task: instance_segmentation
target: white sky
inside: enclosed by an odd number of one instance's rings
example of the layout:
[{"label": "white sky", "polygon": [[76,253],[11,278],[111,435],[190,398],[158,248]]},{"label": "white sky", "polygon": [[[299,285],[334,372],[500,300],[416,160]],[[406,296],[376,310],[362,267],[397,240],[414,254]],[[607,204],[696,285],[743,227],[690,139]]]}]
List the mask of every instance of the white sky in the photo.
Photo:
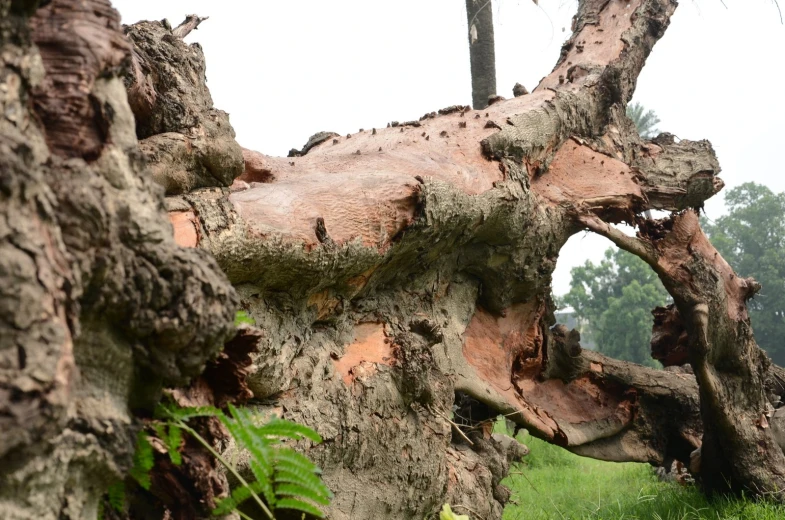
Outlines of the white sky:
[{"label": "white sky", "polygon": [[[299,148],[317,131],[355,132],[360,128],[384,127],[388,121],[417,119],[425,113],[454,104],[471,104],[465,0],[260,0],[112,0],[127,23],[168,18],[174,27],[190,12],[211,18],[185,40],[200,43],[206,53],[208,82],[216,107],[228,111],[240,145],[271,155],[285,155],[291,147]],[[749,180],[765,184],[775,191],[785,191],[785,170],[781,156],[785,141],[785,27],[772,0],[725,0],[726,9],[719,0],[682,0],[663,39],[656,45],[641,76],[635,99],[656,112],[661,120],[659,128],[689,139],[710,139],[724,168],[721,176],[729,188]],[[516,81],[531,89],[553,68],[577,3],[573,0],[540,0],[540,8],[530,0],[493,0],[499,94],[509,97]],[[554,276],[554,292],[559,295],[569,290],[569,269],[589,259],[598,261],[610,243],[599,236],[583,234],[573,237],[563,249]],[[709,217],[718,217],[723,207],[720,195],[706,205]]]}]

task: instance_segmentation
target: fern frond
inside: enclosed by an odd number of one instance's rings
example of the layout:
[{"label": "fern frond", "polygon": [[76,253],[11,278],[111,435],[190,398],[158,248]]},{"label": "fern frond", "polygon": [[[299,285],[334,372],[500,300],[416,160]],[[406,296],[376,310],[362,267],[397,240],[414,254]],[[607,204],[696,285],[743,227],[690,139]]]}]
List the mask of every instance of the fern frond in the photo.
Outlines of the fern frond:
[{"label": "fern frond", "polygon": [[109,486],[107,490],[107,495],[108,501],[114,510],[121,514],[125,508],[125,486],[123,481],[117,481]]},{"label": "fern frond", "polygon": [[261,490],[267,503],[272,509],[275,505],[275,494],[272,486],[273,464],[273,454],[269,443],[265,437],[254,435],[253,431],[255,427],[250,414],[247,410],[237,408],[229,404],[230,418],[223,416],[222,421],[237,443],[249,451],[251,458],[249,465],[256,480],[262,484]]},{"label": "fern frond", "polygon": [[305,502],[291,498],[284,498],[279,501],[277,509],[282,509],[297,510],[309,514],[318,518],[324,518],[324,513],[314,506]]},{"label": "fern frond", "polygon": [[175,466],[179,466],[182,462],[182,458],[179,449],[182,439],[182,431],[180,427],[175,424],[170,423],[166,425],[162,423],[155,423],[153,426],[157,436],[164,444],[172,462]]},{"label": "fern frond", "polygon": [[245,486],[239,487],[233,490],[229,497],[220,500],[218,506],[213,510],[212,514],[215,516],[219,516],[229,514],[245,501],[253,496],[253,494],[257,494],[261,492],[262,483],[257,481]]},{"label": "fern frond", "polygon": [[133,459],[133,466],[129,473],[139,484],[144,490],[149,490],[151,483],[149,473],[154,465],[154,455],[153,448],[148,439],[147,435],[144,431],[140,431],[137,435],[137,444]]},{"label": "fern frond", "polygon": [[[318,492],[315,492],[312,488],[292,483],[285,483],[276,486],[275,491],[281,501],[282,497],[287,497],[299,499],[307,499],[318,504],[324,505],[328,505],[330,501],[328,496]],[[282,507],[279,502],[278,509]]]},{"label": "fern frond", "polygon": [[[328,505],[333,495],[320,478],[321,470],[305,456],[282,444],[283,439],[308,440],[318,444],[322,440],[318,433],[310,428],[275,416],[260,426],[248,409],[228,405],[229,415],[214,407],[182,408],[171,402],[157,407],[155,416],[166,423],[154,425],[157,434],[165,444],[172,462],[177,465],[183,461],[179,449],[185,429],[236,476],[241,485],[232,491],[230,496],[220,501],[214,511],[213,515],[225,515],[234,511],[246,500],[253,498],[269,518],[273,518],[273,510],[288,509],[300,511],[321,518],[325,517],[317,505]],[[248,465],[255,480],[249,483],[240,475],[234,465],[223,458],[198,432],[186,424],[192,418],[205,416],[218,418],[234,439],[238,446],[246,450],[250,456]],[[140,461],[140,469],[135,477],[145,489],[149,489],[150,483],[147,473],[152,468],[153,456],[152,447],[146,437],[140,437],[137,453]]]},{"label": "fern frond", "polygon": [[291,448],[279,448],[275,453],[276,461],[276,467],[280,470],[288,470],[294,472],[301,472],[311,474],[318,475],[322,472],[318,467],[305,456]]},{"label": "fern frond", "polygon": [[179,466],[182,462],[182,457],[179,451],[179,448],[182,441],[182,431],[180,427],[174,424],[170,424],[168,430],[168,437],[166,442],[169,456],[172,462],[175,466]]}]

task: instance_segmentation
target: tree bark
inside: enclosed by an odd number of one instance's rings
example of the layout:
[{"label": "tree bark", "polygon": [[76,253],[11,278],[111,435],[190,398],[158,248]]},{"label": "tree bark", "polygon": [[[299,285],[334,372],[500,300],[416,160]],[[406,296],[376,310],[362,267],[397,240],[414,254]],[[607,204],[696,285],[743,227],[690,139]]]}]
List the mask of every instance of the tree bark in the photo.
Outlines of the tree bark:
[{"label": "tree bark", "polygon": [[0,0],[0,63],[2,67],[0,138],[0,485],[0,517],[10,520],[95,518],[98,504],[108,485],[123,478],[130,466],[140,415],[156,402],[163,386],[181,384],[201,372],[205,364],[232,334],[236,295],[212,257],[204,251],[177,247],[164,212],[163,194],[140,160],[131,109],[119,73],[131,50],[120,29],[119,16],[105,0],[54,1],[39,9],[36,1]]},{"label": "tree bark", "polygon": [[[502,413],[535,435],[586,456],[658,464],[672,457],[686,462],[701,447],[701,477],[707,489],[744,489],[766,495],[782,489],[783,456],[768,405],[779,403],[785,379],[754,344],[745,304],[756,284],[736,277],[701,233],[693,210],[720,190],[719,165],[709,143],[660,137],[643,143],[624,112],[647,56],[665,30],[676,5],[674,0],[583,0],[556,67],[531,94],[494,104],[479,112],[456,106],[427,114],[419,121],[345,137],[317,135],[291,158],[275,158],[238,148],[225,115],[214,109],[204,82],[204,61],[198,47],[183,44],[166,24],[146,21],[126,29],[133,58],[126,78],[127,100],[111,70],[129,54],[129,44],[118,37],[117,15],[99,0],[83,13],[66,0],[58,0],[34,16],[32,35],[39,42],[45,70],[17,68],[16,93],[33,84],[37,119],[21,107],[25,125],[2,122],[5,199],[2,234],[4,286],[27,289],[2,294],[14,322],[0,322],[9,331],[0,389],[3,433],[0,502],[10,517],[75,518],[90,510],[108,481],[126,470],[135,430],[128,407],[150,405],[165,385],[174,385],[197,372],[230,335],[236,297],[261,328],[247,382],[259,414],[275,413],[315,428],[326,442],[302,447],[323,468],[325,481],[335,494],[329,518],[426,518],[447,502],[485,518],[499,518],[510,492],[499,483],[523,448],[491,435],[488,420]],[[570,235],[589,228],[650,262],[674,297],[677,313],[662,319],[655,335],[657,351],[669,352],[671,337],[685,349],[694,372],[652,370],[581,349],[578,334],[554,326],[549,284],[559,251]],[[24,16],[32,14],[33,4],[3,20],[18,40],[2,41],[5,56],[36,57],[36,48],[25,43]],[[141,164],[139,149],[170,196],[165,201],[174,232],[160,223],[161,198]],[[73,21],[93,19],[106,33],[97,41],[75,38]],[[58,70],[88,70],[71,89],[52,90]],[[195,498],[178,488],[159,490],[170,508]],[[98,60],[65,62],[54,53],[70,43],[69,50]],[[649,208],[674,212],[671,218],[655,222],[639,216]],[[610,223],[637,224],[639,238],[622,236]],[[28,474],[42,480],[45,472],[57,485],[22,487]],[[87,452],[85,464],[59,462]],[[176,518],[206,514],[182,508]],[[97,431],[109,419],[114,436]],[[100,102],[83,103],[80,91]],[[185,468],[177,479],[198,474]],[[234,288],[215,269],[214,258]],[[60,448],[71,457],[51,457]],[[104,394],[107,405],[92,406]]]},{"label": "tree bark", "polygon": [[495,44],[492,9],[492,0],[466,0],[466,10],[468,23],[470,59],[472,86],[472,105],[474,109],[479,110],[488,106],[490,98],[496,95]]}]

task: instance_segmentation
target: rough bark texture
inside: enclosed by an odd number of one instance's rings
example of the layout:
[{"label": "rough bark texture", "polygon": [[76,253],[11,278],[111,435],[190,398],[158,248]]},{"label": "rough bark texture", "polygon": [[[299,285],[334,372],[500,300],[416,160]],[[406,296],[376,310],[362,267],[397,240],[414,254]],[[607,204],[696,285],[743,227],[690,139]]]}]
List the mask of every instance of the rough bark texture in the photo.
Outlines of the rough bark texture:
[{"label": "rough bark texture", "polygon": [[745,304],[761,287],[753,279],[738,277],[710,243],[700,228],[697,211],[687,210],[662,221],[642,223],[637,237],[628,237],[589,216],[584,221],[588,227],[614,240],[619,246],[637,254],[653,267],[674,299],[675,309],[687,335],[687,354],[700,388],[702,420],[705,426],[699,462],[693,461],[693,470],[698,472],[706,489],[714,492],[742,491],[763,494],[782,500],[785,487],[785,457],[779,443],[780,424],[769,424],[780,396],[775,400],[770,397],[771,362],[755,342]]},{"label": "rough bark texture", "polygon": [[[211,512],[217,505],[217,499],[228,496],[230,489],[223,467],[204,447],[186,433],[180,449],[183,463],[176,465],[172,463],[165,443],[156,437],[155,421],[147,418],[144,422],[147,435],[155,451],[155,464],[150,473],[151,486],[149,490],[143,490],[130,476],[125,481],[127,511],[118,512],[107,502],[103,511],[111,511],[114,517],[128,519],[167,518],[174,520],[187,520],[211,517]],[[254,351],[264,334],[258,329],[244,325],[239,328],[235,337],[226,343],[222,352],[208,363],[202,375],[194,379],[188,387],[170,390],[167,397],[180,406],[185,407],[218,406],[223,408],[227,403],[244,404],[252,395],[246,381],[252,361],[250,354]],[[190,425],[196,429],[202,437],[215,445],[224,444],[230,441],[228,433],[216,417],[203,417],[190,420]]]},{"label": "rough bark texture", "polygon": [[243,171],[242,152],[225,112],[215,109],[206,82],[206,68],[203,52],[198,43],[188,45],[181,39],[205,19],[190,14],[184,23],[173,30],[165,22],[141,22],[125,28],[125,32],[133,46],[132,66],[125,79],[128,90],[128,99],[135,116],[140,149],[150,165],[155,180],[165,188],[167,195],[182,193],[197,188],[209,186],[229,186]]},{"label": "rough bark texture", "polygon": [[[783,395],[783,370],[770,365],[755,344],[744,305],[756,284],[736,277],[703,236],[693,209],[721,189],[718,163],[709,142],[676,140],[666,134],[644,143],[624,113],[642,66],[677,5],[674,0],[583,0],[556,68],[531,94],[493,104],[479,113],[456,105],[411,122],[346,137],[317,135],[288,159],[270,157],[237,147],[225,116],[212,108],[199,47],[185,45],[161,22],[144,22],[125,29],[133,47],[128,94],[143,152],[171,196],[165,200],[177,244],[193,250],[177,249],[161,216],[160,196],[139,164],[131,113],[117,78],[107,71],[123,61],[125,43],[116,37],[117,17],[99,0],[83,13],[61,0],[39,11],[32,26],[40,41],[84,42],[66,35],[98,16],[102,38],[68,51],[101,50],[70,66],[88,67],[88,73],[66,75],[80,84],[56,92],[45,89],[45,68],[27,41],[22,9],[2,19],[4,60],[19,59],[6,67],[5,113],[20,113],[18,123],[2,122],[3,189],[1,274],[22,289],[2,294],[13,321],[2,322],[1,423],[0,462],[14,470],[0,474],[0,503],[14,518],[88,515],[107,480],[123,474],[131,444],[129,395],[140,405],[153,401],[160,386],[194,374],[226,338],[236,298],[208,257],[214,256],[260,330],[247,381],[259,415],[275,413],[315,428],[326,442],[302,447],[323,468],[325,481],[335,494],[329,518],[423,518],[448,502],[481,518],[499,518],[509,493],[500,483],[512,461],[526,450],[489,432],[488,420],[501,413],[538,436],[590,457],[659,463],[702,453],[700,474],[707,489],[744,488],[760,494],[782,490],[781,416],[770,411]],[[652,370],[581,349],[578,334],[554,325],[549,287],[558,252],[570,235],[587,228],[605,235],[652,264],[675,299],[675,309],[661,311],[653,345],[663,357],[683,347],[694,370]],[[197,483],[202,457],[176,475],[164,472],[157,499],[178,518],[198,517],[206,511],[174,505],[213,500],[217,487]],[[42,29],[53,16],[80,19],[55,35]],[[639,216],[649,208],[675,212],[672,218],[654,222]],[[609,223],[636,223],[640,237],[624,237]],[[26,109],[29,91],[39,113],[36,121]],[[42,48],[43,63],[60,63]],[[73,89],[96,101],[85,105]],[[157,382],[141,387],[140,374]],[[213,401],[223,394],[208,384]]]},{"label": "rough bark texture", "polygon": [[477,110],[485,108],[489,104],[489,100],[496,94],[495,43],[493,23],[493,12],[491,0],[466,0],[466,9],[468,24],[471,74],[472,82],[472,107]]},{"label": "rough bark texture", "polygon": [[164,211],[162,191],[144,167],[137,146],[133,117],[119,74],[131,51],[120,29],[119,16],[105,0],[54,1],[36,10],[37,2],[0,0],[0,105],[4,116],[0,121],[0,469],[0,517],[10,520],[35,518],[56,520],[95,518],[97,504],[107,485],[123,477],[130,464],[138,422],[132,412],[152,406],[164,385],[179,384],[199,373],[233,331],[232,319],[237,296],[207,252],[177,247]]}]

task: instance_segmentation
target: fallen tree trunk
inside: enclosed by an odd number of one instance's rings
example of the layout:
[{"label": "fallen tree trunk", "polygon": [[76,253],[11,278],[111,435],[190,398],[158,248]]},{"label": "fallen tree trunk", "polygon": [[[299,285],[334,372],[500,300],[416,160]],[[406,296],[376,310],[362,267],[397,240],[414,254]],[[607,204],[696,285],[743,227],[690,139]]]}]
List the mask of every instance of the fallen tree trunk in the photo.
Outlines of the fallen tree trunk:
[{"label": "fallen tree trunk", "polygon": [[[320,132],[290,158],[274,158],[238,148],[225,115],[214,109],[204,82],[204,59],[198,46],[184,44],[167,24],[149,21],[126,28],[132,55],[126,81],[128,106],[121,92],[107,105],[40,94],[42,130],[31,123],[24,138],[35,144],[31,160],[13,170],[38,175],[30,186],[50,186],[62,211],[42,219],[18,191],[11,197],[30,222],[51,226],[81,276],[34,293],[58,295],[67,305],[41,322],[61,325],[75,340],[73,365],[79,369],[74,407],[111,380],[128,381],[111,387],[114,441],[100,445],[105,466],[67,470],[95,488],[64,480],[29,501],[20,484],[68,428],[57,422],[2,425],[30,451],[14,458],[15,470],[1,474],[0,499],[11,515],[75,518],[94,504],[108,474],[118,477],[126,467],[134,431],[127,407],[153,403],[163,386],[195,374],[230,334],[236,296],[262,330],[248,380],[259,414],[275,413],[316,428],[326,442],[309,450],[336,496],[328,512],[333,519],[425,517],[447,502],[486,518],[499,518],[509,492],[499,484],[520,448],[492,437],[485,420],[503,414],[540,437],[591,457],[655,463],[674,458],[685,461],[702,445],[701,473],[708,489],[721,489],[716,480],[729,475],[732,488],[767,494],[778,488],[782,454],[765,422],[765,404],[782,394],[780,369],[770,366],[754,344],[744,308],[746,291],[701,236],[691,210],[722,188],[716,156],[707,142],[674,141],[665,136],[643,143],[624,113],[639,72],[676,6],[673,0],[583,0],[557,66],[534,92],[475,111],[456,105],[413,121],[343,137]],[[685,324],[689,359],[696,375],[643,368],[581,349],[576,335],[554,325],[549,285],[559,251],[570,235],[587,228],[603,234],[651,262],[672,294]],[[70,2],[60,0],[37,12],[32,33],[43,51],[61,48],[44,24],[58,14],[68,23],[96,15],[118,47],[116,61],[128,55],[114,13],[98,0],[93,12],[68,12]],[[178,249],[160,222],[160,196],[139,164],[128,105],[136,116],[136,137],[155,177],[170,195],[165,201]],[[102,88],[115,89],[119,79],[98,75],[115,61],[93,65],[87,92],[100,101]],[[96,340],[129,357],[92,366]],[[1,388],[10,395],[29,362],[21,355]],[[675,220],[657,224],[637,216],[649,208],[677,212]],[[607,223],[638,223],[643,237],[626,240]],[[85,120],[62,123],[59,108],[71,103]],[[215,274],[209,251],[235,288]],[[86,123],[109,112],[114,116],[96,127]],[[46,73],[54,76],[60,62],[52,55]],[[133,378],[154,374],[152,389]],[[36,48],[4,46],[33,57]],[[54,368],[56,354],[35,354]],[[37,270],[5,269],[34,279]],[[2,396],[0,406],[13,409],[17,400]],[[750,396],[734,397],[739,385],[749,386]],[[95,191],[112,195],[91,205]],[[43,72],[25,71],[33,85]],[[85,499],[64,499],[76,489]],[[3,161],[21,160],[9,150]],[[97,42],[76,49],[85,54]],[[20,130],[3,127],[4,137]]]},{"label": "fallen tree trunk", "polygon": [[761,288],[753,279],[738,277],[710,243],[700,228],[697,212],[688,210],[661,221],[642,223],[638,237],[627,237],[591,216],[583,217],[587,227],[610,238],[619,246],[637,255],[653,267],[674,299],[676,313],[687,334],[688,356],[700,388],[702,420],[705,426],[699,461],[694,461],[692,469],[698,472],[705,487],[712,492],[746,491],[782,500],[785,487],[785,456],[778,442],[779,432],[769,424],[774,408],[770,399],[771,362],[755,342],[745,303]]},{"label": "fallen tree trunk", "polygon": [[[703,438],[697,384],[692,374],[654,371],[585,351],[560,328],[551,333],[550,279],[560,247],[590,219],[636,223],[647,208],[680,212],[700,205],[722,187],[713,150],[707,142],[674,141],[666,136],[642,143],[623,109],[646,57],[666,26],[676,4],[668,1],[582,2],[570,38],[553,73],[532,93],[478,111],[455,105],[413,121],[342,137],[325,131],[315,135],[303,149],[283,160],[244,150],[245,171],[230,188],[193,191],[167,200],[178,243],[211,250],[241,296],[243,306],[269,334],[260,349],[250,385],[256,397],[267,402],[259,412],[282,411],[286,417],[314,426],[328,442],[312,451],[336,496],[330,512],[337,518],[418,516],[435,510],[443,500],[462,505],[468,496],[480,515],[498,516],[504,499],[498,467],[488,462],[486,476],[467,475],[477,452],[454,450],[465,441],[448,419],[458,402],[469,430],[500,412],[539,436],[579,453],[603,459],[660,463],[674,458],[687,463]],[[474,453],[469,464],[452,453]]]}]

